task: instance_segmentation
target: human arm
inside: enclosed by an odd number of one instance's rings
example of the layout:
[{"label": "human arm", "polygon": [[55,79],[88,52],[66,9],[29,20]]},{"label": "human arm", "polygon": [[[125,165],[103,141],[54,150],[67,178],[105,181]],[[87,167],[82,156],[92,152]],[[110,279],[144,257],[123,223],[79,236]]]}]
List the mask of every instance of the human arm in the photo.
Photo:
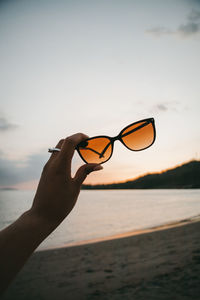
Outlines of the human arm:
[{"label": "human arm", "polygon": [[53,153],[44,168],[40,180],[33,203],[31,208],[12,224],[0,232],[0,293],[4,291],[11,281],[22,267],[33,252],[38,246],[65,218],[72,210],[77,200],[80,190],[81,185],[88,174],[93,171],[103,169],[99,164],[86,164],[79,168],[73,179],[71,176],[71,161],[77,144],[88,137],[80,133],[72,136],[60,141],[56,147],[61,148],[60,152]]}]

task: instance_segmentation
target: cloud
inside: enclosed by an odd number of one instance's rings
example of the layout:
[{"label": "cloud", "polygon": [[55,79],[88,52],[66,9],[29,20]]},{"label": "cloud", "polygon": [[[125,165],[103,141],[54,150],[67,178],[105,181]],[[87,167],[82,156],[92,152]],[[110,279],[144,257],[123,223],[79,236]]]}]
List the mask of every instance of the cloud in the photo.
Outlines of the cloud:
[{"label": "cloud", "polygon": [[155,107],[158,109],[156,110],[163,111],[167,111],[168,109],[168,107],[164,104],[157,104]]},{"label": "cloud", "polygon": [[183,36],[187,37],[188,36],[195,35],[193,34],[199,33],[200,29],[200,24],[194,23],[185,23],[187,24],[180,25],[177,31],[177,33],[178,33]]},{"label": "cloud", "polygon": [[[44,166],[49,158],[49,154],[45,149],[42,153],[38,153],[30,155],[26,160],[20,161],[13,160],[7,159],[4,155],[0,150],[0,187],[11,187],[16,185],[21,184],[27,183],[31,181],[39,181]],[[83,164],[83,163],[76,151],[72,161],[72,175],[74,175],[78,167]]]},{"label": "cloud", "polygon": [[158,103],[152,106],[149,110],[151,113],[164,113],[168,111],[177,111],[177,105],[180,104],[176,101],[169,101],[171,102],[159,103]]},{"label": "cloud", "polygon": [[0,118],[0,131],[7,131],[9,130],[14,129],[18,126],[13,124],[12,124],[7,120],[5,119],[7,118],[1,117]]},{"label": "cloud", "polygon": [[190,14],[188,16],[188,20],[194,22],[199,21],[200,19],[200,11],[194,10],[192,10]]},{"label": "cloud", "polygon": [[42,170],[44,165],[48,158],[48,154],[34,154],[29,156],[27,160],[23,166],[20,164],[23,162],[18,161],[14,161],[7,159],[3,156],[2,152],[0,152],[0,185],[3,186],[10,186],[23,182],[25,182],[36,179],[39,179]]},{"label": "cloud", "polygon": [[187,21],[183,24],[179,25],[175,30],[172,30],[166,27],[162,26],[157,26],[146,30],[147,33],[155,36],[158,37],[169,35],[172,35],[181,37],[185,37],[185,38],[193,36],[200,33],[200,11],[195,10],[193,9],[190,13],[187,18]]},{"label": "cloud", "polygon": [[200,0],[187,0],[187,2],[193,6],[195,4],[197,4],[198,7],[200,4]]},{"label": "cloud", "polygon": [[163,26],[156,26],[158,27],[154,27],[145,31],[148,33],[154,35],[158,37],[163,36],[161,35],[166,35],[174,33],[172,31]]}]

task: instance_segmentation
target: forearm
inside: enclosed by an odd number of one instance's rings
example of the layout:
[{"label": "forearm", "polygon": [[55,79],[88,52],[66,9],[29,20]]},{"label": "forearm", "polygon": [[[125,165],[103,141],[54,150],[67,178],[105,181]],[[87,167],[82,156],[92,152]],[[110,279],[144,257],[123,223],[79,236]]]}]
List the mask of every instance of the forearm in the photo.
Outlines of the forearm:
[{"label": "forearm", "polygon": [[12,224],[0,232],[0,294],[8,286],[11,281],[19,271],[33,252],[38,246],[55,228],[55,226],[50,224],[41,218],[37,217],[31,210],[26,212],[17,220]]}]

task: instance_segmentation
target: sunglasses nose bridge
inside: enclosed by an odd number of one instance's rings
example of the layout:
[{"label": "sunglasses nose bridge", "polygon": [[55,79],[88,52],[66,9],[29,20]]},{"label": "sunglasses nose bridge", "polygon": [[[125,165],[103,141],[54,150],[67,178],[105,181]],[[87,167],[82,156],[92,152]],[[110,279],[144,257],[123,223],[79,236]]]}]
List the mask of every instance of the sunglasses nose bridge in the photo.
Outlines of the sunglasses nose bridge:
[{"label": "sunglasses nose bridge", "polygon": [[113,144],[116,140],[120,140],[120,135],[116,135],[118,136],[112,137],[110,139]]}]

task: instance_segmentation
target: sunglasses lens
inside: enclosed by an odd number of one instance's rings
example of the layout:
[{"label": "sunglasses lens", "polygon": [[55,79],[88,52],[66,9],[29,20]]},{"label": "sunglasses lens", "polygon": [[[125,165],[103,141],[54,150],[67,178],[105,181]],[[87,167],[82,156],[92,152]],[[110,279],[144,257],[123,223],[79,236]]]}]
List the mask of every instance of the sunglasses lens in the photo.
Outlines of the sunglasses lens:
[{"label": "sunglasses lens", "polygon": [[125,129],[121,134],[121,138],[123,142],[126,146],[128,148],[131,150],[142,150],[150,146],[154,141],[155,135],[154,128],[152,123],[147,123],[146,121],[142,121],[135,124]]},{"label": "sunglasses lens", "polygon": [[78,149],[79,151],[80,156],[88,163],[102,163],[106,161],[111,157],[112,151],[112,145],[110,139],[103,137],[99,137],[88,140],[87,140],[80,144]]}]

